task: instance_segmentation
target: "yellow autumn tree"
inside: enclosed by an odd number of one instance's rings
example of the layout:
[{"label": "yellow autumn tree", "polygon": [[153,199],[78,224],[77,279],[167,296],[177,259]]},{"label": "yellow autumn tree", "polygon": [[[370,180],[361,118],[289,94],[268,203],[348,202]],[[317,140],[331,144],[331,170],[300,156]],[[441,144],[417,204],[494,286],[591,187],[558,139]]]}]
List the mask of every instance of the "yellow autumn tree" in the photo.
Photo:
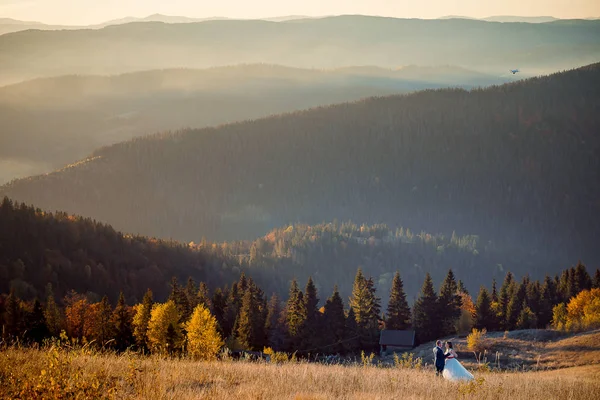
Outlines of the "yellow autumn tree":
[{"label": "yellow autumn tree", "polygon": [[575,297],[571,299],[566,308],[567,313],[565,326],[566,330],[571,331],[591,330],[592,329],[600,328],[600,289],[595,288],[590,290],[584,290]]},{"label": "yellow autumn tree", "polygon": [[187,337],[187,349],[190,355],[196,359],[207,360],[215,359],[218,352],[224,343],[217,329],[217,322],[215,318],[203,304],[199,304],[194,310],[192,316],[186,325]]},{"label": "yellow autumn tree", "polygon": [[475,307],[471,298],[469,294],[462,292],[457,293],[461,299],[461,313],[459,319],[456,321],[455,326],[456,331],[461,334],[466,334],[472,330],[474,323]]},{"label": "yellow autumn tree", "polygon": [[179,321],[180,317],[175,304],[172,300],[162,304],[156,302],[152,308],[150,320],[148,324],[147,337],[149,346],[151,351],[157,353],[172,353],[180,350],[184,344],[184,339]]}]

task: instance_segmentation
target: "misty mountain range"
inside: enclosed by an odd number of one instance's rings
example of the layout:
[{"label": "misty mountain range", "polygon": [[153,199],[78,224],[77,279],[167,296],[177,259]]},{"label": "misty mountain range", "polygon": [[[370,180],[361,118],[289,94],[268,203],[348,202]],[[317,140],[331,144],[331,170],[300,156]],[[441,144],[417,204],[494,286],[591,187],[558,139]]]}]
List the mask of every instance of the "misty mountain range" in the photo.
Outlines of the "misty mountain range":
[{"label": "misty mountain range", "polygon": [[7,84],[34,78],[70,74],[116,74],[152,69],[183,68],[201,68],[238,64],[280,64],[302,68],[330,69],[350,66],[373,65],[385,68],[397,68],[404,65],[453,65],[494,75],[500,75],[515,67],[534,75],[572,68],[596,62],[600,57],[600,21],[574,20],[561,20],[543,24],[501,23],[462,19],[432,20],[403,19],[357,16],[343,16],[278,22],[255,20],[214,20],[195,23],[169,24],[158,22],[138,22],[107,26],[101,29],[63,30],[30,30],[0,35],[0,84]]},{"label": "misty mountain range", "polygon": [[0,88],[0,118],[3,128],[0,137],[0,185],[12,179],[49,172],[86,157],[98,148],[136,137],[162,131],[212,126],[308,108],[356,100],[367,97],[405,93],[417,90],[450,87],[470,88],[504,83],[520,79],[520,75],[492,76],[452,66],[428,67],[409,66],[394,70],[375,67],[349,67],[332,70],[312,70],[269,65],[241,65],[203,70],[176,69],[138,72],[115,76],[68,76],[38,79]]}]

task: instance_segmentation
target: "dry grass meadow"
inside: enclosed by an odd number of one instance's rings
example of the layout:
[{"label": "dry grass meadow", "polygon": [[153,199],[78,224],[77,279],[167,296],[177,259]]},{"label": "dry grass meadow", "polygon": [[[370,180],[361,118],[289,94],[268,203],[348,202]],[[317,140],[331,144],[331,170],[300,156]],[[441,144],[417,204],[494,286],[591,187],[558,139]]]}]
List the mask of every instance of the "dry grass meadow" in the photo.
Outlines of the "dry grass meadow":
[{"label": "dry grass meadow", "polygon": [[350,366],[295,363],[277,364],[237,361],[196,362],[183,359],[165,359],[157,357],[144,357],[134,354],[99,354],[91,351],[50,349],[42,350],[8,348],[0,353],[0,398],[51,399],[68,398],[91,399],[104,398],[127,399],[316,399],[462,399],[466,398],[489,399],[597,399],[600,392],[600,364],[536,372],[475,372],[476,381],[466,384],[451,383],[435,377],[432,371],[426,368],[420,370],[356,365]]}]

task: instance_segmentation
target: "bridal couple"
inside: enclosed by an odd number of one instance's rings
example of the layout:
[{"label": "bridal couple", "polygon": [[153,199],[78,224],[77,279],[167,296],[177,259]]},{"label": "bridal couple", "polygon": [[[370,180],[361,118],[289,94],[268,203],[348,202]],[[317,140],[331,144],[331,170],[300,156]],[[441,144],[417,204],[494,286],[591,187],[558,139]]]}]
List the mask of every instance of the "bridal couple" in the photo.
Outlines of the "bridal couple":
[{"label": "bridal couple", "polygon": [[474,379],[473,375],[463,367],[461,363],[457,359],[457,353],[453,350],[451,342],[445,342],[445,352],[442,348],[442,342],[438,339],[436,346],[433,350],[436,370],[436,376],[442,375],[446,379],[452,381],[464,380],[468,381]]}]

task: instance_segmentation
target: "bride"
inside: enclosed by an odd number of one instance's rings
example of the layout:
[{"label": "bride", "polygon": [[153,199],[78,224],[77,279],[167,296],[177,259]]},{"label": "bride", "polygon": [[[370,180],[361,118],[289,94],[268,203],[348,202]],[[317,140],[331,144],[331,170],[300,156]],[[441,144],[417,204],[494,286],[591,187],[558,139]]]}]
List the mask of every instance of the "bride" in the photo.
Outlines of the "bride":
[{"label": "bride", "polygon": [[474,379],[473,375],[463,367],[461,363],[457,359],[457,353],[453,350],[451,342],[446,342],[446,363],[442,374],[445,379],[452,381],[464,380],[467,381]]}]

